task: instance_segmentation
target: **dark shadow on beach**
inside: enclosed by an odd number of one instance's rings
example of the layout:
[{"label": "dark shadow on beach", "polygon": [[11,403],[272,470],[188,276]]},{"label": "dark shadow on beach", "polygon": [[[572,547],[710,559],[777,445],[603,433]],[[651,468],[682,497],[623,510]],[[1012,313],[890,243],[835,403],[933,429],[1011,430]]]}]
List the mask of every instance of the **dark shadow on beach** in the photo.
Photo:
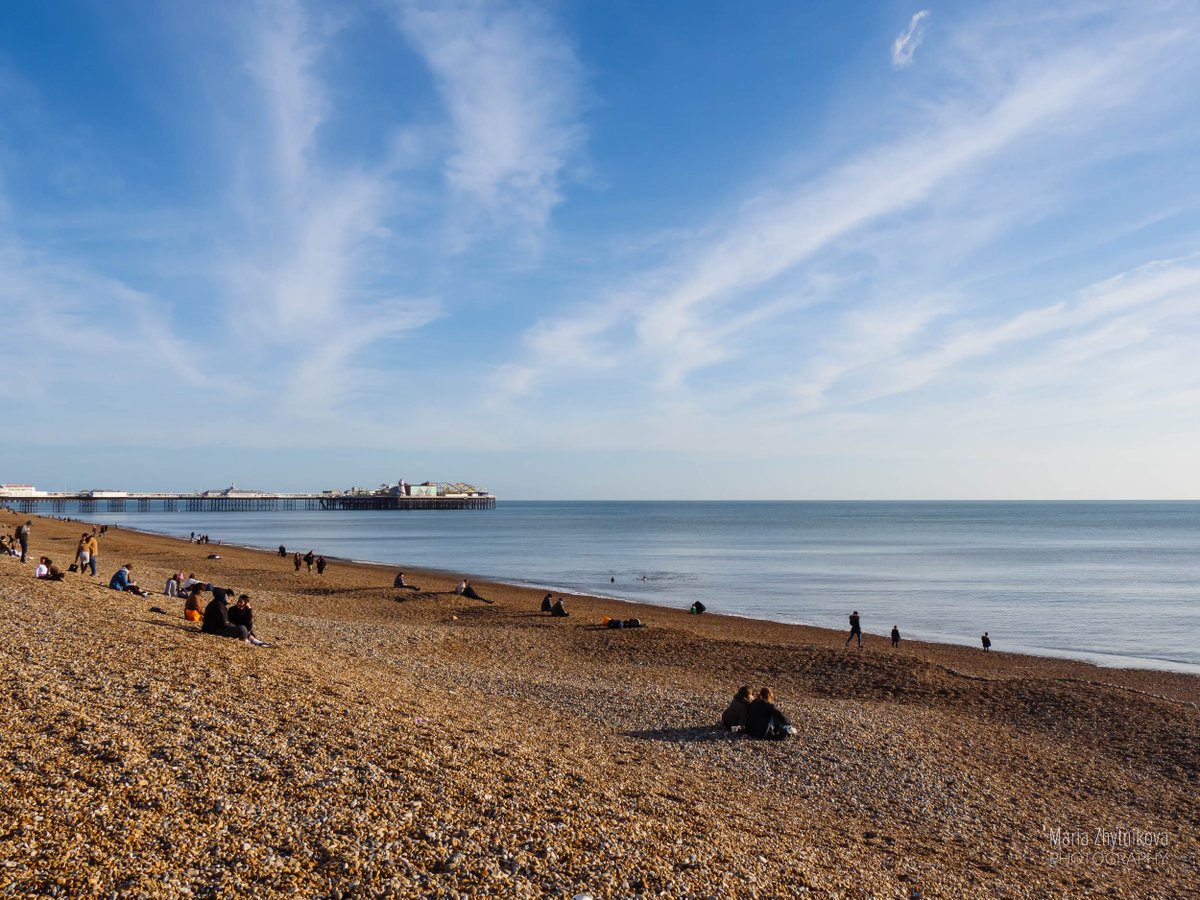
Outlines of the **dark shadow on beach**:
[{"label": "dark shadow on beach", "polygon": [[699,743],[726,742],[741,739],[742,735],[727,731],[718,725],[635,730],[624,732],[625,736],[642,740],[676,743]]}]

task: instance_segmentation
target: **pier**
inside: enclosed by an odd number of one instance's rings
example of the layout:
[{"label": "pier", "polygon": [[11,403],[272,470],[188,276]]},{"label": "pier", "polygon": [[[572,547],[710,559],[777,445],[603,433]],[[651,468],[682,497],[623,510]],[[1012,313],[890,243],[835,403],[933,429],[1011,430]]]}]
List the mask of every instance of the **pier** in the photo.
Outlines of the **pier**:
[{"label": "pier", "polygon": [[22,513],[48,512],[58,514],[74,511],[83,514],[101,512],[169,512],[313,510],[489,510],[495,508],[496,496],[487,493],[406,495],[392,492],[363,492],[359,491],[306,493],[241,492],[236,490],[197,492],[124,492],[110,491],[60,492],[40,491],[29,493],[0,491],[0,506],[8,506]]}]

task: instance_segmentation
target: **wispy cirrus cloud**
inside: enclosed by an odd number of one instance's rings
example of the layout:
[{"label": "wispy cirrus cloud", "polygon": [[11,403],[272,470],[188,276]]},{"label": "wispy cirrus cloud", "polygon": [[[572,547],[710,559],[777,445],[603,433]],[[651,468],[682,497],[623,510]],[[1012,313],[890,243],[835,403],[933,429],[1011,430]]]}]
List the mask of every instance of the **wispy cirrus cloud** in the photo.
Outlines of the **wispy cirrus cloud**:
[{"label": "wispy cirrus cloud", "polygon": [[891,58],[893,67],[897,69],[907,68],[912,64],[916,51],[924,39],[931,14],[930,10],[926,9],[917,12],[912,17],[907,27],[894,41],[891,48]]},{"label": "wispy cirrus cloud", "polygon": [[452,192],[467,204],[461,213],[468,231],[481,220],[488,225],[517,225],[534,237],[545,224],[552,209],[562,200],[562,182],[582,144],[584,128],[580,118],[582,71],[573,49],[545,13],[532,4],[499,5],[473,0],[447,2],[404,1],[397,4],[400,29],[425,60],[434,77],[450,123],[452,151],[445,163],[445,178]]}]

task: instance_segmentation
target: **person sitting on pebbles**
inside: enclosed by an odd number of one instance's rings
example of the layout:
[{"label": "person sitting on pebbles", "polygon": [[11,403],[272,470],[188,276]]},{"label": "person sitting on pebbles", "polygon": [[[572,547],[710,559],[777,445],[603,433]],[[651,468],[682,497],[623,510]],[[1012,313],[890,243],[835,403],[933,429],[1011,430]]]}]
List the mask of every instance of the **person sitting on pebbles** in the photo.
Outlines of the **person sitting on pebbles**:
[{"label": "person sitting on pebbles", "polygon": [[419,587],[406,583],[405,572],[399,572],[394,579],[394,588],[399,589],[406,589],[416,591],[420,591]]},{"label": "person sitting on pebbles", "polygon": [[50,558],[43,556],[39,559],[39,564],[35,570],[35,577],[39,579],[58,581],[64,580],[64,573]]},{"label": "person sitting on pebbles", "polygon": [[754,699],[753,689],[747,685],[740,688],[722,715],[721,724],[728,731],[740,731],[745,729],[747,712]]},{"label": "person sitting on pebbles", "polygon": [[185,592],[186,597],[184,611],[185,619],[190,622],[200,622],[203,617],[203,610],[202,603],[203,595],[208,586],[200,582],[195,582],[189,590]]},{"label": "person sitting on pebbles", "polygon": [[759,697],[750,704],[746,712],[745,731],[752,737],[768,739],[782,740],[794,733],[794,728],[783,713],[774,704],[773,692],[768,686],[759,691]]},{"label": "person sitting on pebbles", "polygon": [[183,587],[184,577],[182,572],[178,571],[168,578],[164,587],[163,594],[169,597],[179,597],[183,595]]},{"label": "person sitting on pebbles", "polygon": [[133,565],[130,563],[126,563],[111,577],[109,585],[110,589],[138,594],[139,596],[146,597],[150,596],[150,592],[142,590],[133,579],[131,572]]},{"label": "person sitting on pebbles", "polygon": [[474,599],[487,603],[492,603],[493,601],[483,597],[477,592],[469,581],[466,581],[461,594],[467,598]]},{"label": "person sitting on pebbles", "polygon": [[554,617],[568,617],[569,613],[565,608],[563,598],[560,596],[554,603],[551,608],[551,615]]},{"label": "person sitting on pebbles", "polygon": [[232,623],[230,619],[227,600],[233,590],[226,588],[213,587],[212,592],[213,596],[205,608],[201,630],[205,633],[236,639],[245,643],[250,644],[248,629],[243,625]]},{"label": "person sitting on pebbles", "polygon": [[253,632],[253,611],[250,605],[250,597],[246,594],[240,594],[235,605],[228,609],[228,617],[231,624],[244,626],[247,631],[247,639],[249,643],[262,647],[269,647],[269,644],[261,640]]},{"label": "person sitting on pebbles", "polygon": [[553,606],[553,601],[551,593],[547,593],[543,598],[541,602],[540,609],[542,613],[551,613]]}]

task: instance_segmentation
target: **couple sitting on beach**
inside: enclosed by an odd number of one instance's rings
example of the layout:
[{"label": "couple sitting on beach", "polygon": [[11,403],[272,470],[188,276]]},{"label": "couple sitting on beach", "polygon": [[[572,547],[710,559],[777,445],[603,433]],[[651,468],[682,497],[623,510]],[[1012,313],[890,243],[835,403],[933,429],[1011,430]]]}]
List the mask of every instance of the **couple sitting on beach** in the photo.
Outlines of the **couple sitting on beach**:
[{"label": "couple sitting on beach", "polygon": [[542,613],[548,613],[554,617],[568,617],[569,613],[565,608],[563,599],[560,595],[556,601],[552,601],[552,595],[548,592],[542,600],[540,608]]},{"label": "couple sitting on beach", "polygon": [[[213,597],[205,608],[201,630],[205,633],[236,639],[251,645],[262,647],[270,647],[271,645],[259,639],[253,632],[253,612],[250,606],[250,597],[246,594],[239,595],[235,606],[231,608],[227,605],[229,596],[233,595],[233,589],[227,588],[211,587]],[[193,591],[194,596],[200,591]]]},{"label": "couple sitting on beach", "polygon": [[755,700],[751,686],[742,686],[723,714],[721,721],[723,727],[730,731],[741,731],[755,738],[782,740],[794,733],[794,728],[783,713],[773,703],[773,691],[768,687],[763,687]]}]

